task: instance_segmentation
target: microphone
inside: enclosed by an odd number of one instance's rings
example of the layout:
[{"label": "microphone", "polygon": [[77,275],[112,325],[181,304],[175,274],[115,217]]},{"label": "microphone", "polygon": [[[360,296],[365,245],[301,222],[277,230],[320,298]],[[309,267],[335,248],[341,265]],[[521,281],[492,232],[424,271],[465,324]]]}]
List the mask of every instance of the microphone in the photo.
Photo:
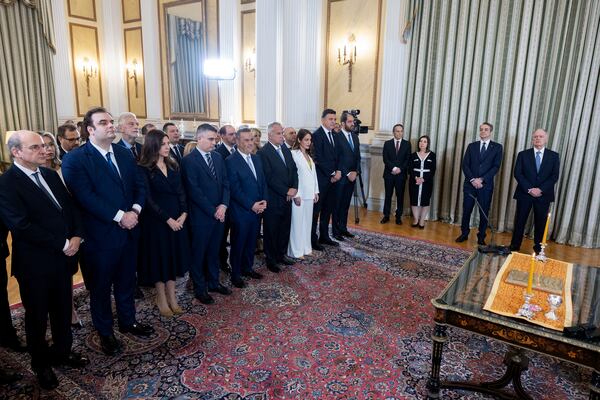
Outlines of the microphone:
[{"label": "microphone", "polygon": [[481,216],[483,216],[487,222],[491,232],[491,236],[490,245],[482,245],[478,246],[479,253],[490,253],[502,255],[507,255],[511,253],[510,247],[501,245],[495,245],[494,238],[495,234],[495,230],[487,215],[483,210],[480,204],[477,199],[472,193],[467,194],[474,200],[479,210]]}]

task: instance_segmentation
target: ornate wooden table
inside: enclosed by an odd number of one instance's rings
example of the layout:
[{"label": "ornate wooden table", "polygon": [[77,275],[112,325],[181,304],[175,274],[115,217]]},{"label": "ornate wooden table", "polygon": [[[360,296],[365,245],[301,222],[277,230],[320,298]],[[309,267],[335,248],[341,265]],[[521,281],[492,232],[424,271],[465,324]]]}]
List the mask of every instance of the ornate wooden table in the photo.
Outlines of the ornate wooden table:
[{"label": "ornate wooden table", "polygon": [[[566,337],[562,333],[520,320],[502,316],[483,310],[483,306],[491,290],[494,280],[506,257],[492,254],[482,254],[476,251],[469,259],[443,291],[438,298],[432,300],[435,311],[435,325],[432,335],[433,344],[431,373],[427,384],[428,392],[427,399],[440,399],[440,389],[458,389],[475,391],[489,394],[502,399],[531,399],[521,384],[520,374],[529,367],[525,349],[544,354],[588,368],[593,369],[589,399],[600,400],[600,344]],[[479,383],[440,381],[440,372],[443,347],[447,339],[447,326],[455,327],[507,343],[511,346],[504,359],[507,368],[505,374],[496,381]],[[600,268],[574,264],[573,272],[572,294],[573,308],[573,326],[588,324],[600,326]],[[503,388],[512,382],[515,395]]]}]

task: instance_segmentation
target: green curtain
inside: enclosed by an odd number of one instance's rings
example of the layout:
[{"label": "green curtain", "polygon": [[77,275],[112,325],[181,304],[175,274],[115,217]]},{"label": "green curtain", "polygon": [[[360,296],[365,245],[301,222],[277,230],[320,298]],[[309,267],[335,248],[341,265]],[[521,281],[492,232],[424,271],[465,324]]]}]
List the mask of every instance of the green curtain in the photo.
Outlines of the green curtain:
[{"label": "green curtain", "polygon": [[[57,124],[56,102],[54,88],[52,55],[54,51],[54,35],[50,0],[0,0],[0,134],[3,139],[6,131],[22,129],[55,131]],[[8,160],[5,146],[1,146],[3,160]]]},{"label": "green curtain", "polygon": [[484,120],[494,124],[493,139],[504,146],[503,164],[497,177],[490,218],[500,231],[511,230],[514,224],[515,202],[512,198],[517,183],[512,175],[517,153],[531,146],[531,135],[535,128],[544,128],[550,135],[548,147],[559,152],[561,160],[561,175],[557,187],[557,200],[552,206],[551,236],[556,242],[586,247],[600,247],[600,171],[598,167],[600,139],[600,90],[598,81],[600,60],[600,1],[572,0],[454,0],[450,1],[409,0],[409,50],[404,120],[407,136],[414,146],[419,135],[428,134],[432,137],[432,149],[437,153],[438,166],[430,218],[460,223],[463,202],[461,160],[467,145],[478,138],[478,127]]}]

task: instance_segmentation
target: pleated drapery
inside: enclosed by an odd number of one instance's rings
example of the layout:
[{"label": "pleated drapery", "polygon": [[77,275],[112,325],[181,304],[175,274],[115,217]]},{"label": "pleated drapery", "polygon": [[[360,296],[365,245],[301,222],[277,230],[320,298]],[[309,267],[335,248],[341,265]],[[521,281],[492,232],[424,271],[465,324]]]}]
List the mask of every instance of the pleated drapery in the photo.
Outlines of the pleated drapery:
[{"label": "pleated drapery", "polygon": [[439,158],[430,218],[460,223],[463,201],[461,161],[467,145],[478,138],[478,127],[484,120],[494,124],[493,139],[504,146],[504,157],[501,169],[497,176],[490,219],[502,231],[513,229],[516,204],[512,197],[517,184],[512,175],[518,151],[531,147],[531,135],[536,128],[544,128],[549,134],[549,148],[559,152],[561,161],[560,179],[557,185],[557,200],[552,206],[551,236],[556,242],[586,247],[600,247],[600,171],[598,167],[600,140],[600,1],[544,0],[460,0],[444,1],[410,0],[407,15],[411,17],[409,41],[410,51],[404,117],[406,136],[414,143],[420,135],[430,134],[433,148]]}]

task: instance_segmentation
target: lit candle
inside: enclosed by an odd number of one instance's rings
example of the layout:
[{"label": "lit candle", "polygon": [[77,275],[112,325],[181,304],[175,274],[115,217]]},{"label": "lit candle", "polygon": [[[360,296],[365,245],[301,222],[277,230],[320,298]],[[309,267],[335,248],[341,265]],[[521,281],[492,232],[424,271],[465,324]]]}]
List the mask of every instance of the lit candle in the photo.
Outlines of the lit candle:
[{"label": "lit candle", "polygon": [[354,46],[354,59],[356,62],[356,57],[357,53],[356,50],[356,46]]},{"label": "lit candle", "polygon": [[548,213],[547,219],[543,236],[542,242],[545,246],[547,240],[547,236],[549,228],[550,219],[551,217],[551,213]]},{"label": "lit candle", "polygon": [[338,48],[338,62],[342,61],[341,60],[340,48]]},{"label": "lit candle", "polygon": [[535,261],[535,253],[533,253],[531,257],[529,273],[528,278],[527,290],[527,294],[532,294],[533,277],[534,273]]},{"label": "lit candle", "polygon": [[346,45],[344,45],[344,50],[343,54],[344,56],[344,60],[346,57]]}]

